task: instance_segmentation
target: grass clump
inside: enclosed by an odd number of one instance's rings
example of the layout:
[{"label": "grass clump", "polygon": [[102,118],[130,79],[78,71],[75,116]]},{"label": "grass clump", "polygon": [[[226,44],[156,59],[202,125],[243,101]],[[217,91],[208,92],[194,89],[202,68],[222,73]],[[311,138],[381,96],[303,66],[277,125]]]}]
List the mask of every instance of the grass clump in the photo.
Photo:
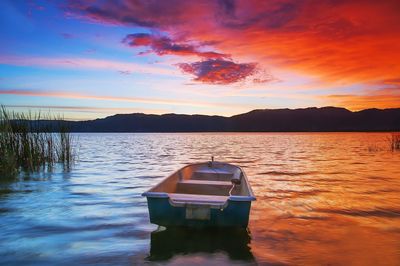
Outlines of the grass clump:
[{"label": "grass clump", "polygon": [[400,151],[400,133],[392,133],[390,138],[389,139],[390,144],[392,152],[393,151]]},{"label": "grass clump", "polygon": [[40,114],[35,114],[29,113],[27,114],[8,111],[5,107],[1,107],[0,114],[0,177],[16,176],[20,171],[33,172],[44,170],[51,170],[56,163],[60,163],[68,170],[74,161],[73,140],[64,122],[56,118],[42,118]]}]

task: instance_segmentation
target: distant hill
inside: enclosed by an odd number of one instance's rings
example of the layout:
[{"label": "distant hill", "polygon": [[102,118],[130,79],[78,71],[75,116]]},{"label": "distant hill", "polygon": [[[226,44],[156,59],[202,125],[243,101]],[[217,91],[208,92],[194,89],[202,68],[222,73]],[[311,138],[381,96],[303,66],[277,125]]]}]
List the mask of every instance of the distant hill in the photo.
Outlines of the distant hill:
[{"label": "distant hill", "polygon": [[369,109],[357,112],[353,112],[343,108],[331,107],[326,107],[318,108],[313,107],[301,109],[274,109],[254,110],[250,112],[229,117],[217,116],[172,114],[156,115],[151,115],[139,113],[127,114],[118,114],[101,119],[86,121],[66,122],[73,132],[302,132],[357,131],[400,131],[400,108],[392,109]]}]

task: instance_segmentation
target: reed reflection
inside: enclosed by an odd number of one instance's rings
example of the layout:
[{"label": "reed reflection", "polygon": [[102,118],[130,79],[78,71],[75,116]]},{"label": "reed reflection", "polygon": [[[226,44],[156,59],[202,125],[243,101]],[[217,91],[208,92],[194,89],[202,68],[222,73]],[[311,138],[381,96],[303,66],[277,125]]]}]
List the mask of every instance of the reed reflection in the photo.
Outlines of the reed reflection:
[{"label": "reed reflection", "polygon": [[209,229],[175,227],[167,228],[160,227],[159,229],[151,233],[151,244],[150,253],[146,260],[153,261],[165,261],[171,259],[175,256],[180,255],[185,255],[199,253],[217,253],[221,252],[226,254],[231,260],[253,262],[254,258],[250,248],[251,237],[249,232],[243,228],[234,228],[228,229],[215,228]]}]

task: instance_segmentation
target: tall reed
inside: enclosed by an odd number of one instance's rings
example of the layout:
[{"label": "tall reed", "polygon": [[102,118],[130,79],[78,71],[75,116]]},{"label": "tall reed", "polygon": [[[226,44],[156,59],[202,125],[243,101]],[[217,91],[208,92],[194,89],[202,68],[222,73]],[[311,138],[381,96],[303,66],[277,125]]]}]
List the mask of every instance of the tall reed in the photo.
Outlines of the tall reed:
[{"label": "tall reed", "polygon": [[42,117],[40,113],[35,114],[29,113],[27,114],[8,111],[5,107],[1,107],[0,114],[0,177],[16,176],[21,170],[31,172],[54,168],[54,164],[61,163],[64,167],[69,169],[74,160],[74,148],[72,137],[64,123],[58,119],[49,117]]},{"label": "tall reed", "polygon": [[400,133],[392,133],[390,138],[389,139],[389,140],[391,146],[391,150],[394,151],[400,151]]}]

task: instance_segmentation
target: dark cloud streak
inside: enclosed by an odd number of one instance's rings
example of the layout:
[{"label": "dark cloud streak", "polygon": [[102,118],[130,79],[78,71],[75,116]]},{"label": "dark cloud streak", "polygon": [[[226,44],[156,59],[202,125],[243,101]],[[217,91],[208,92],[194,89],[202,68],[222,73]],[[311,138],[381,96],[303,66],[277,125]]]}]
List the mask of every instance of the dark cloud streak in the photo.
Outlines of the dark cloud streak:
[{"label": "dark cloud streak", "polygon": [[166,55],[189,56],[197,56],[203,58],[202,61],[191,63],[181,63],[176,65],[185,73],[191,74],[195,76],[194,81],[211,84],[217,84],[221,85],[239,82],[256,73],[257,65],[256,63],[236,63],[231,60],[229,55],[227,55],[210,51],[205,52],[199,51],[198,47],[194,45],[186,43],[177,43],[167,37],[154,35],[146,33],[128,34],[123,40],[123,42],[131,47],[150,47],[152,52],[153,52],[160,56]]},{"label": "dark cloud streak", "polygon": [[236,63],[232,61],[220,59],[211,59],[192,63],[184,63],[178,64],[178,67],[184,72],[195,76],[194,81],[212,84],[230,84],[238,82],[243,80],[257,72],[257,64],[253,63]]},{"label": "dark cloud streak", "polygon": [[128,34],[123,40],[123,44],[124,43],[132,47],[138,47],[145,46],[150,47],[153,52],[160,56],[165,55],[194,56],[198,56],[204,58],[220,58],[229,58],[229,55],[219,53],[211,51],[204,52],[200,51],[195,45],[184,43],[178,43],[169,38],[164,36],[160,36],[144,33]]},{"label": "dark cloud streak", "polygon": [[[222,41],[219,36],[218,41],[213,38],[193,38],[190,28],[205,28],[224,25],[240,28],[257,23],[266,14],[260,14],[254,19],[251,14],[242,14],[235,0],[201,1],[194,3],[190,1],[175,0],[163,1],[126,1],[122,0],[115,2],[100,1],[88,2],[72,2],[67,10],[87,19],[101,23],[112,24],[133,25],[147,28],[157,33],[137,33],[127,35],[122,42],[132,47],[149,47],[149,51],[138,53],[143,54],[152,52],[160,56],[168,55],[181,56],[194,56],[199,57],[201,61],[190,63],[182,63],[177,65],[183,72],[195,75],[194,81],[212,84],[231,84],[243,80],[257,72],[257,63],[235,63],[229,54],[210,51],[209,46],[217,45]],[[255,79],[259,82],[264,79]]]}]

